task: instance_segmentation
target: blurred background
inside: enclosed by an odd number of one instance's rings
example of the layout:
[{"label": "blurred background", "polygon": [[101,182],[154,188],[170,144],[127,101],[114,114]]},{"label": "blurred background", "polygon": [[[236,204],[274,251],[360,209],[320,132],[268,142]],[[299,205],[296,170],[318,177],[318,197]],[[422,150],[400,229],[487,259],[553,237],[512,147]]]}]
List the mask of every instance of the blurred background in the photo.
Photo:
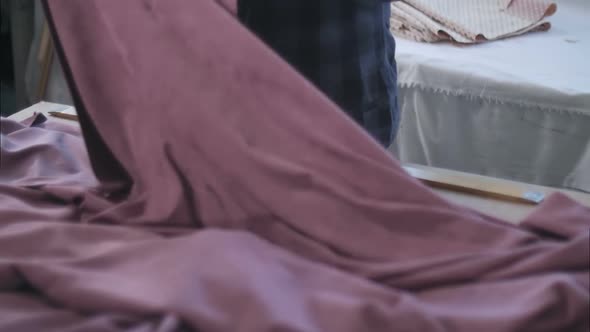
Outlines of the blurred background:
[{"label": "blurred background", "polygon": [[71,104],[71,99],[58,61],[53,55],[53,49],[45,21],[40,1],[34,0],[0,0],[1,10],[0,35],[1,49],[0,67],[1,85],[1,116],[7,116],[17,111],[42,100]]}]

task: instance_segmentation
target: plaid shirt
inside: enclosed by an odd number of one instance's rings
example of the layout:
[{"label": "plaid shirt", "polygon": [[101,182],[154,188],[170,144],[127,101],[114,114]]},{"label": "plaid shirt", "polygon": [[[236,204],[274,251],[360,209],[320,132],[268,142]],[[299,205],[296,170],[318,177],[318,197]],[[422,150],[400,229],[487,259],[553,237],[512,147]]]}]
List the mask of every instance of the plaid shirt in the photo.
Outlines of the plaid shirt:
[{"label": "plaid shirt", "polygon": [[399,117],[396,86],[397,76],[395,58],[395,42],[389,31],[390,4],[384,0],[238,0],[238,14],[242,22],[342,108],[348,114],[384,145],[390,145],[397,130]]}]

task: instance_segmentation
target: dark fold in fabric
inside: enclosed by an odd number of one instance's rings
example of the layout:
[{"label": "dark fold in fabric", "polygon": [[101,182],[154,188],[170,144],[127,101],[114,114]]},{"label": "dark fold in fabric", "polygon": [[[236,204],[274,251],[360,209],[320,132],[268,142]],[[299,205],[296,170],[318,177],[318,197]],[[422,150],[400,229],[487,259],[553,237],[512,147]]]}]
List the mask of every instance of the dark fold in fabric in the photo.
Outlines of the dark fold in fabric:
[{"label": "dark fold in fabric", "polygon": [[[44,3],[80,116],[82,131],[34,121],[27,125],[2,120],[2,154],[11,156],[2,165],[2,174],[13,174],[26,165],[27,172],[4,178],[0,190],[0,331],[25,331],[332,331],[588,331],[590,210],[562,196],[552,197],[518,228],[449,203],[407,175],[391,157],[326,98],[237,22],[226,7],[210,0],[91,0],[81,1],[53,0]],[[71,135],[70,148],[57,149],[60,135]],[[69,170],[53,161],[71,158]],[[41,169],[51,173],[50,181],[36,176]],[[68,183],[54,182],[57,176]],[[85,156],[82,134],[89,157]]]}]

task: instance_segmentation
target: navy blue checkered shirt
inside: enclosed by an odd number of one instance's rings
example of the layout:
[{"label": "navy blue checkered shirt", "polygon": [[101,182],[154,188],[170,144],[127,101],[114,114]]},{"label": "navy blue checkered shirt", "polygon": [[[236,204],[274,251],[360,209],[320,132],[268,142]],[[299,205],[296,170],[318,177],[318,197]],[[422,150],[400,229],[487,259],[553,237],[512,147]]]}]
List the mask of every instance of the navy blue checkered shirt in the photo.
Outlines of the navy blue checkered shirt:
[{"label": "navy blue checkered shirt", "polygon": [[238,15],[243,24],[255,33],[287,61],[313,83],[374,137],[385,146],[391,143],[397,130],[399,119],[396,84],[397,78],[395,58],[395,43],[389,29],[390,3],[383,0],[238,0]]}]

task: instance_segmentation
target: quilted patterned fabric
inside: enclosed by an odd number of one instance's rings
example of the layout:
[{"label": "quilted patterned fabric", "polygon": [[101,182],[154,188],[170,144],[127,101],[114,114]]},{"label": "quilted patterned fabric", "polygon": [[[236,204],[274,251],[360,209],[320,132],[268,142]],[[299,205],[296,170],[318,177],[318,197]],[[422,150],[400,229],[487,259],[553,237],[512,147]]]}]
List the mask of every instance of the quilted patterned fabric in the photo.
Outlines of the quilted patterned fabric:
[{"label": "quilted patterned fabric", "polygon": [[391,30],[396,36],[419,41],[430,42],[449,40],[461,43],[475,43],[504,38],[522,34],[532,31],[547,31],[550,27],[550,23],[542,20],[556,12],[557,8],[556,4],[540,0],[435,0],[403,0],[392,4]]}]

